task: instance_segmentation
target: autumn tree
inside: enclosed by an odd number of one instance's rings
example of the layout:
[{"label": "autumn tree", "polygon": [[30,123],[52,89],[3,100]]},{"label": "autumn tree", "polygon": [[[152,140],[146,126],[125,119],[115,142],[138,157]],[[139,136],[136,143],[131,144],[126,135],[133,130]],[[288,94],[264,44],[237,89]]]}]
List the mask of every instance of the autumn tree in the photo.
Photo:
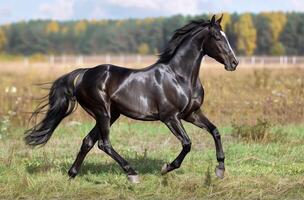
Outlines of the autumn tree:
[{"label": "autumn tree", "polygon": [[237,35],[237,50],[242,54],[248,55],[252,55],[253,54],[256,47],[256,30],[253,23],[251,14],[247,13],[243,14],[242,14],[239,19],[234,25],[235,32]]},{"label": "autumn tree", "polygon": [[270,29],[270,34],[272,35],[271,54],[276,55],[281,55],[285,53],[283,45],[280,43],[279,38],[286,24],[287,20],[286,16],[284,13],[280,12],[265,12],[260,14],[265,17],[268,21]]},{"label": "autumn tree", "polygon": [[274,40],[274,41],[278,41],[280,35],[284,28],[287,21],[286,15],[284,13],[280,12],[264,12],[260,14],[264,16],[269,20],[269,24],[271,29],[271,33]]},{"label": "autumn tree", "polygon": [[7,42],[7,37],[6,39],[5,31],[2,29],[0,29],[0,50],[2,51],[4,48]]},{"label": "autumn tree", "polygon": [[143,43],[139,45],[138,48],[138,53],[142,55],[145,55],[149,53],[149,45],[147,43]]},{"label": "autumn tree", "polygon": [[284,55],[285,53],[285,49],[282,43],[278,42],[276,42],[271,48],[271,52],[270,50],[271,55],[279,56],[280,55]]},{"label": "autumn tree", "polygon": [[84,20],[80,20],[80,21],[76,23],[74,27],[74,31],[76,35],[82,33],[86,31],[87,27],[87,22]]},{"label": "autumn tree", "polygon": [[304,17],[304,13],[291,13],[287,15],[287,22],[282,33],[280,37],[280,41],[283,45],[288,55],[303,55],[304,53],[304,45],[303,47],[304,41],[304,20],[303,22]]},{"label": "autumn tree", "polygon": [[48,23],[46,27],[46,33],[50,34],[51,33],[55,33],[59,32],[60,28],[58,22],[54,21],[52,21]]},{"label": "autumn tree", "polygon": [[224,31],[226,31],[227,26],[231,24],[231,15],[228,13],[223,13],[223,17],[221,22],[221,26]]},{"label": "autumn tree", "polygon": [[269,20],[264,15],[258,14],[255,18],[255,25],[257,33],[257,38],[256,42],[257,48],[256,46],[255,54],[260,55],[269,55],[271,51],[271,48],[273,44],[273,39],[271,31],[270,24]]},{"label": "autumn tree", "polygon": [[[43,20],[35,20],[24,22],[13,23],[8,26],[0,26],[0,49],[7,53],[29,55],[37,53],[52,54],[80,54],[129,53],[139,53],[143,54],[150,53],[157,54],[163,50],[164,46],[168,41],[176,29],[181,27],[193,20],[203,19],[207,20],[211,17],[205,14],[190,16],[177,15],[170,17],[147,18],[143,19],[103,20],[57,21]],[[280,55],[284,54],[293,55],[300,55],[304,54],[304,50],[303,46],[304,40],[304,13],[289,13],[273,12],[271,13],[250,14],[224,13],[222,21],[222,27],[226,34],[232,47],[239,53],[245,55]],[[217,18],[222,15],[218,13]]]}]

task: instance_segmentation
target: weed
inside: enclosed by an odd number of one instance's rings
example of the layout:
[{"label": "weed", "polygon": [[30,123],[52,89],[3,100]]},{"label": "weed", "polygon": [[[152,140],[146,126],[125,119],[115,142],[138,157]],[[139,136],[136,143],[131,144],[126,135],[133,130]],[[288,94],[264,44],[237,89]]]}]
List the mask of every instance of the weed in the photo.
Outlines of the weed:
[{"label": "weed", "polygon": [[212,164],[212,160],[213,159],[209,158],[208,166],[206,171],[205,173],[205,177],[204,184],[206,187],[210,187],[212,184],[212,180],[211,176],[212,172],[211,174],[211,169],[213,165]]},{"label": "weed", "polygon": [[273,133],[271,129],[273,125],[268,121],[267,120],[257,119],[256,123],[252,125],[247,124],[243,124],[239,125],[235,123],[232,124],[233,129],[232,130],[232,136],[246,142],[267,143],[284,141],[286,137],[286,135],[283,131],[279,129],[274,132]]},{"label": "weed", "polygon": [[7,136],[7,133],[10,126],[10,119],[8,115],[3,116],[0,120],[0,139],[1,139]]}]

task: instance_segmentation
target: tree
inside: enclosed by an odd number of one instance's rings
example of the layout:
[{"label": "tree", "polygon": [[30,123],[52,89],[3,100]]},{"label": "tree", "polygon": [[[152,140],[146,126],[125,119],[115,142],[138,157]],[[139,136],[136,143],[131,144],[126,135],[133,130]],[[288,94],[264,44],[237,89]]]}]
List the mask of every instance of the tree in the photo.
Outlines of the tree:
[{"label": "tree", "polygon": [[285,53],[285,49],[283,45],[281,44],[283,43],[278,42],[274,44],[271,49],[271,54],[277,56],[286,54]]},{"label": "tree", "polygon": [[286,16],[284,13],[280,12],[269,12],[265,13],[266,12],[260,14],[266,18],[268,22],[269,28],[268,32],[270,33],[272,37],[272,41],[270,45],[271,51],[269,52],[273,55],[281,55],[285,53],[284,46],[279,42],[279,38],[286,24],[287,20]]},{"label": "tree", "polygon": [[[187,23],[187,20],[181,15],[177,15],[164,19],[163,26],[163,38],[162,45],[165,45],[168,41],[172,35],[174,31],[178,28],[179,28]],[[164,46],[161,47],[161,48],[162,49]]]},{"label": "tree", "polygon": [[269,20],[269,24],[272,36],[274,41],[278,41],[280,35],[284,28],[287,21],[286,15],[284,13],[280,12],[268,12],[266,13],[264,12],[260,14],[265,17]]},{"label": "tree", "polygon": [[[8,26],[0,26],[0,49],[7,53],[28,55],[38,53],[49,53],[59,54],[63,53],[72,54],[126,53],[160,53],[175,30],[188,23],[189,21],[202,19],[209,20],[210,16],[203,14],[195,16],[186,16],[178,15],[170,17],[149,18],[141,19],[111,20],[92,20],[68,21],[62,22],[46,20],[36,20],[25,22],[13,23]],[[241,54],[246,55],[281,55],[286,53],[289,55],[300,55],[304,54],[304,13],[292,13],[272,12],[270,13],[250,14],[224,13],[221,25],[228,38],[232,48]],[[216,17],[220,17],[219,13]]]},{"label": "tree", "polygon": [[77,35],[86,31],[87,27],[87,22],[83,20],[81,20],[75,24],[74,29],[75,34]]},{"label": "tree", "polygon": [[257,45],[255,53],[259,55],[269,55],[271,52],[271,48],[273,45],[273,39],[270,26],[270,21],[264,15],[260,14],[258,14],[255,18],[255,25],[257,32],[257,36],[256,45]]},{"label": "tree", "polygon": [[221,22],[221,26],[224,31],[226,31],[227,26],[230,25],[231,21],[231,15],[228,13],[223,13],[223,17]]},{"label": "tree", "polygon": [[149,45],[145,43],[143,43],[139,45],[138,48],[138,53],[142,55],[145,55],[149,53]]},{"label": "tree", "polygon": [[282,32],[279,40],[283,45],[285,48],[285,50],[288,55],[303,55],[304,53],[304,45],[303,47],[304,39],[304,23],[303,19],[304,17],[304,13],[291,13],[287,15],[287,22]]},{"label": "tree", "polygon": [[253,23],[252,19],[251,14],[247,13],[243,14],[242,14],[239,19],[234,25],[235,32],[237,33],[237,50],[242,54],[248,55],[252,55],[253,54],[256,47],[256,30]]},{"label": "tree", "polygon": [[46,33],[50,34],[51,33],[55,33],[59,32],[60,28],[58,23],[55,21],[51,21],[51,22],[47,24],[46,29]]},{"label": "tree", "polygon": [[1,27],[0,32],[0,50],[3,50],[7,42],[7,39],[4,31]]}]

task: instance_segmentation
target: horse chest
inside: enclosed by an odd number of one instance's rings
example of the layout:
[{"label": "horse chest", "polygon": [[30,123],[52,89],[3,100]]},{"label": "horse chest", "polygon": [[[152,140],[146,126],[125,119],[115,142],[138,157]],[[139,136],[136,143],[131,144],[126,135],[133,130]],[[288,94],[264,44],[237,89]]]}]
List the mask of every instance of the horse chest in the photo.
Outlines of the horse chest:
[{"label": "horse chest", "polygon": [[198,109],[199,109],[202,104],[203,100],[204,92],[203,88],[199,80],[197,80],[195,85],[193,86],[186,81],[177,80],[176,83],[178,84],[174,85],[175,87],[170,88],[171,94],[176,94],[171,96],[175,97],[173,99],[175,103],[174,103],[178,108],[179,112],[181,116],[186,115]]},{"label": "horse chest", "polygon": [[191,97],[188,104],[184,110],[181,112],[185,115],[189,115],[188,114],[193,112],[194,111],[198,110],[202,104],[202,97]]},{"label": "horse chest", "polygon": [[201,85],[197,85],[199,86],[192,90],[190,94],[188,103],[184,110],[182,112],[183,115],[187,115],[199,109],[201,106],[203,102],[204,95],[204,91]]}]

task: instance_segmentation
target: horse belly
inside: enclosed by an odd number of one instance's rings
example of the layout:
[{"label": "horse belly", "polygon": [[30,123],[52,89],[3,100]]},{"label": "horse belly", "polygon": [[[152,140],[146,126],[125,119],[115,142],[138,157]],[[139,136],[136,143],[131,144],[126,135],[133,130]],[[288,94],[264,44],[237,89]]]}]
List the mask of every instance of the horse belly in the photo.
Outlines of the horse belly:
[{"label": "horse belly", "polygon": [[157,120],[158,116],[158,112],[153,99],[147,95],[141,94],[135,94],[131,92],[129,92],[124,94],[120,94],[120,98],[113,98],[113,103],[114,109],[118,110],[120,113],[126,116],[134,119],[147,120]]}]

